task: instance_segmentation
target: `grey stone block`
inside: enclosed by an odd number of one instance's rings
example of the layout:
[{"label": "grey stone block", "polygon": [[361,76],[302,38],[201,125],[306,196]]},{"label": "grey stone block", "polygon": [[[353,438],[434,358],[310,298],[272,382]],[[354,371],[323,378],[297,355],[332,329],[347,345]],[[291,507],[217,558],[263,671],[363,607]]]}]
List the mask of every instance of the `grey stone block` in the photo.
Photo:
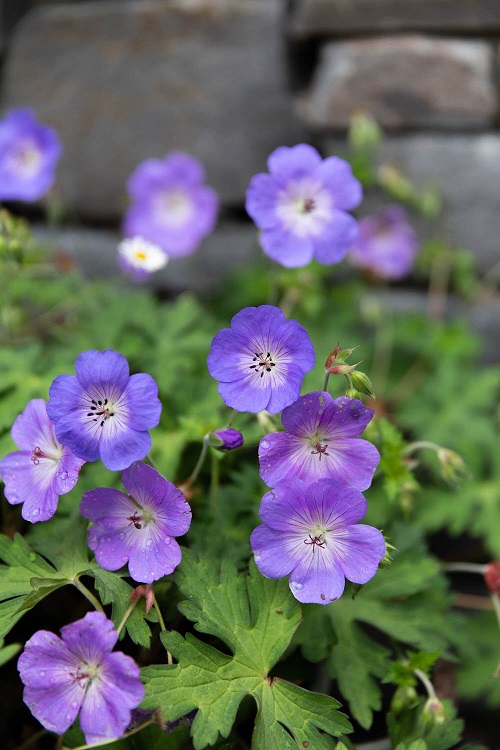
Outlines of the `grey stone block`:
[{"label": "grey stone block", "polygon": [[494,32],[500,30],[500,3],[496,0],[294,0],[290,25],[292,33],[298,37],[330,34],[335,35],[349,33],[404,31],[465,31],[471,32],[488,31]]},{"label": "grey stone block", "polygon": [[183,150],[199,158],[205,165],[208,183],[216,188],[225,204],[242,203],[249,180],[256,172],[264,170],[268,154],[280,144],[293,144],[303,139],[303,131],[293,116],[293,106],[286,89],[282,32],[282,0],[106,0],[38,8],[23,19],[13,38],[6,66],[3,108],[31,106],[41,120],[55,127],[63,138],[64,152],[59,171],[59,185],[65,203],[84,217],[106,219],[118,216],[124,208],[124,183],[140,161],[150,157],[162,157],[171,150]]},{"label": "grey stone block", "polygon": [[[218,225],[212,235],[204,240],[197,252],[188,257],[172,259],[163,270],[151,276],[146,283],[151,288],[170,291],[176,293],[188,290],[201,294],[209,293],[218,288],[230,273],[257,258],[262,252],[259,247],[257,230],[252,224],[233,221],[224,221]],[[53,228],[42,225],[34,226],[33,233],[37,240],[49,248],[69,255],[86,276],[92,278],[103,278],[116,277],[120,272],[116,260],[117,246],[121,238],[117,232],[99,229],[63,228]]]},{"label": "grey stone block", "polygon": [[[500,262],[500,218],[498,192],[500,181],[500,135],[492,134],[472,135],[419,134],[385,138],[378,157],[379,163],[392,163],[419,186],[435,185],[442,191],[444,208],[438,231],[455,245],[468,248],[474,255],[480,272],[485,273]],[[325,154],[347,154],[345,139],[323,139]],[[369,196],[359,210],[359,214],[371,211],[373,206]]]},{"label": "grey stone block", "polygon": [[491,126],[496,112],[497,97],[493,79],[493,49],[488,43],[479,41],[439,39],[416,35],[405,35],[339,42],[330,42],[323,47],[319,64],[310,88],[299,103],[299,111],[307,126],[316,129],[346,129],[354,110],[361,109],[368,111],[386,128],[434,127],[439,128],[475,128]]}]

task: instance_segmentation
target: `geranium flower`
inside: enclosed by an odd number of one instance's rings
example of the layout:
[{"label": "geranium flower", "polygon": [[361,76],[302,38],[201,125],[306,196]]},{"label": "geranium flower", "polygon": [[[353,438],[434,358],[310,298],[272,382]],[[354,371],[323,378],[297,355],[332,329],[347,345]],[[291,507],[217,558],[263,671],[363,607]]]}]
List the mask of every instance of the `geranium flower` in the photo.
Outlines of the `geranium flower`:
[{"label": "geranium flower", "polygon": [[367,502],[359,491],[330,479],[322,479],[310,484],[295,478],[284,481],[263,497],[259,511],[263,524],[253,531],[250,540],[257,567],[264,576],[276,579],[290,574],[290,590],[299,601],[306,603],[328,604],[340,598],[344,590],[346,579],[359,584],[365,583],[374,576],[386,550],[385,541],[380,531],[370,526],[359,524],[367,509]]},{"label": "geranium flower", "polygon": [[397,204],[391,204],[376,214],[364,217],[359,223],[359,237],[349,254],[349,259],[354,266],[374,272],[379,278],[396,280],[400,279],[409,274],[420,246],[418,238],[414,230],[407,222],[407,215],[403,207]]},{"label": "geranium flower", "polygon": [[18,663],[21,678],[25,686],[23,698],[32,713],[46,729],[61,735],[68,729],[80,712],[80,725],[88,744],[121,737],[130,723],[132,710],[142,701],[145,691],[139,676],[139,669],[132,658],[120,652],[111,653],[119,637],[112,623],[102,612],[88,612],[84,618],[61,628],[61,638],[49,631],[39,630],[27,642]]},{"label": "geranium flower", "polygon": [[0,200],[36,201],[46,193],[55,180],[55,169],[62,150],[59,138],[55,130],[38,122],[32,112],[27,109],[12,109],[0,123]]},{"label": "geranium flower", "polygon": [[129,237],[140,236],[162,248],[171,257],[185,256],[195,251],[203,238],[213,230],[217,219],[218,207],[218,197],[214,190],[204,184],[204,171],[200,162],[189,154],[174,152],[162,159],[149,159],[141,163],[130,177],[127,186],[133,203],[126,213],[124,221],[124,234]]},{"label": "geranium flower", "polygon": [[147,431],[158,424],[161,412],[161,404],[158,398],[158,388],[153,378],[148,374],[141,373],[130,376],[128,362],[124,356],[113,350],[102,351],[88,350],[77,357],[75,365],[76,376],[64,374],[56,377],[49,389],[48,415],[54,423],[56,436],[64,445],[68,445],[77,456],[87,461],[95,461],[101,458],[105,466],[111,470],[120,470],[126,468],[134,461],[145,457],[151,447],[151,439]]},{"label": "geranium flower", "polygon": [[55,436],[54,427],[47,414],[46,403],[43,399],[32,399],[27,405],[25,409],[14,421],[11,431],[12,438],[21,450],[6,455],[0,462],[0,475],[5,483],[4,495],[12,505],[23,503],[22,517],[33,523],[50,519],[56,511],[59,497],[73,489],[78,479],[79,471],[84,461],[76,457],[69,448],[62,445]]},{"label": "geranium flower", "polygon": [[222,329],[213,339],[207,362],[210,374],[219,382],[219,394],[227,405],[239,411],[258,412],[264,409],[271,413],[277,413],[290,404],[298,397],[304,375],[314,367],[314,349],[306,331],[297,321],[286,319],[282,311],[273,305],[243,308],[232,319],[230,328]]},{"label": "geranium flower", "polygon": [[244,444],[244,439],[242,433],[233,428],[226,428],[220,430],[214,431],[210,434],[215,438],[210,444],[216,449],[222,452],[227,452],[240,447]]},{"label": "geranium flower", "polygon": [[374,414],[373,410],[365,407],[361,401],[344,397],[335,399],[327,392],[315,391],[301,397],[282,412],[282,422],[286,432],[270,433],[260,440],[259,451],[260,475],[269,487],[275,487],[281,480],[297,477],[309,483],[321,478],[330,478],[364,491],[370,486],[374,472],[380,460],[379,451],[369,442],[359,438]]},{"label": "geranium flower", "polygon": [[247,190],[246,203],[247,212],[262,231],[260,240],[264,253],[285,267],[300,267],[309,264],[313,258],[323,264],[329,265],[340,262],[357,239],[358,230],[356,220],[346,212],[358,206],[362,198],[362,188],[360,183],[353,175],[349,163],[337,157],[330,157],[323,160],[316,149],[306,144],[300,144],[291,148],[281,146],[271,154],[268,160],[269,174],[258,174],[253,177]]},{"label": "geranium flower", "polygon": [[152,274],[164,268],[168,262],[168,256],[159,246],[147,241],[140,237],[136,237],[123,240],[118,246],[118,263],[123,272],[129,275],[135,281],[144,281]]},{"label": "geranium flower", "polygon": [[173,537],[183,535],[188,531],[191,520],[191,511],[181,491],[150,466],[138,461],[122,473],[122,481],[128,495],[114,489],[98,488],[84,493],[80,508],[81,514],[94,522],[88,534],[88,545],[95,553],[98,564],[104,569],[113,571],[118,569],[128,562],[130,575],[135,581],[149,583],[171,573],[181,561],[181,549]]}]

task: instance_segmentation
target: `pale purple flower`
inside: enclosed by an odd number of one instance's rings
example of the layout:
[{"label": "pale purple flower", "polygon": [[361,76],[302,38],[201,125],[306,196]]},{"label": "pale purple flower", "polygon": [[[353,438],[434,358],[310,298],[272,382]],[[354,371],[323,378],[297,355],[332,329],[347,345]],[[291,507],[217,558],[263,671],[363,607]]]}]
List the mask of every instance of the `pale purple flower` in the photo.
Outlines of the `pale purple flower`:
[{"label": "pale purple flower", "polygon": [[55,130],[38,122],[32,112],[27,109],[12,109],[0,123],[0,200],[36,201],[48,191],[55,179],[55,169],[62,150],[59,138]]},{"label": "pale purple flower", "polygon": [[150,466],[137,461],[122,473],[122,482],[128,494],[114,489],[98,488],[84,493],[80,508],[82,515],[94,522],[88,533],[88,544],[95,554],[98,563],[103,569],[115,571],[128,562],[130,576],[137,582],[150,583],[172,572],[181,560],[181,550],[174,537],[182,535],[188,531],[191,520],[191,511],[181,491]]},{"label": "pale purple flower", "polygon": [[148,159],[139,165],[129,179],[127,185],[132,203],[124,218],[124,234],[129,237],[139,236],[159,246],[171,257],[185,256],[194,252],[204,237],[211,233],[216,223],[218,211],[218,198],[216,192],[210,187],[204,184],[205,175],[202,165],[196,158],[182,152],[172,152],[163,159]]},{"label": "pale purple flower", "polygon": [[210,435],[215,436],[216,440],[212,446],[218,450],[224,452],[233,450],[242,446],[244,442],[243,434],[234,428],[227,428],[212,432]]},{"label": "pale purple flower", "polygon": [[406,211],[400,204],[393,204],[386,207],[377,213],[363,218],[359,223],[359,236],[349,255],[349,259],[354,266],[371,271],[380,278],[392,280],[398,280],[409,274],[420,246],[419,240],[413,228],[408,224]]},{"label": "pale purple flower", "polygon": [[330,479],[322,479],[310,484],[295,478],[282,482],[262,498],[259,515],[264,523],[252,532],[250,541],[256,564],[261,573],[268,578],[290,577],[289,585],[294,596],[301,602],[327,604],[340,598],[344,590],[346,578],[353,583],[364,584],[374,576],[387,548],[382,533],[373,527],[358,523],[366,513],[367,502],[359,491]]},{"label": "pale purple flower", "polygon": [[343,397],[335,399],[327,392],[315,391],[301,397],[282,412],[282,422],[286,431],[268,434],[260,440],[259,451],[260,475],[269,487],[275,487],[281,480],[297,477],[309,483],[322,478],[330,478],[364,491],[370,486],[374,472],[380,460],[379,452],[370,442],[359,438],[374,414],[373,410],[364,406],[360,400]]},{"label": "pale purple flower", "polygon": [[337,157],[330,157],[323,160],[318,152],[310,145],[300,144],[293,147],[279,147],[268,158],[269,174],[260,173],[253,177],[247,190],[246,210],[262,232],[260,240],[264,253],[285,267],[299,267],[307,265],[314,259],[323,264],[328,265],[340,262],[357,239],[357,221],[346,212],[359,205],[363,196],[360,182],[353,176],[351,167],[347,162]]},{"label": "pale purple flower", "polygon": [[133,280],[138,282],[146,280],[152,274],[164,268],[167,264],[169,259],[167,255],[159,246],[145,240],[141,237],[135,237],[121,241],[118,246],[118,263],[122,271],[130,276]]},{"label": "pale purple flower", "polygon": [[130,723],[132,710],[142,701],[145,691],[139,675],[139,668],[131,657],[119,652],[111,653],[119,637],[113,624],[102,612],[89,612],[82,619],[61,628],[61,638],[49,631],[39,630],[28,640],[18,663],[19,672],[25,687],[23,698],[30,711],[46,729],[60,735],[66,731],[80,713],[80,725],[88,744],[121,737]]},{"label": "pale purple flower", "polygon": [[314,367],[314,348],[305,329],[295,320],[287,320],[279,308],[268,305],[243,309],[232,318],[231,328],[222,329],[213,339],[207,362],[210,374],[219,381],[219,394],[227,405],[239,411],[258,412],[265,409],[271,413],[277,413],[290,404],[298,397],[304,375]]},{"label": "pale purple flower", "polygon": [[128,362],[124,356],[113,350],[100,351],[92,350],[84,352],[77,357],[75,365],[76,376],[64,374],[56,377],[50,387],[47,412],[54,425],[58,440],[69,447],[79,457],[87,461],[95,461],[100,458],[109,470],[120,470],[126,468],[134,461],[145,457],[151,447],[151,439],[148,431],[159,423],[161,411],[157,385],[149,374],[140,373],[130,376]]},{"label": "pale purple flower", "polygon": [[12,438],[21,450],[6,455],[0,462],[0,475],[5,483],[4,495],[12,505],[23,503],[22,517],[33,523],[50,519],[56,512],[59,496],[67,493],[74,487],[78,479],[79,471],[84,461],[76,457],[69,448],[62,445],[55,436],[54,427],[47,414],[46,403],[43,399],[32,399],[27,405],[25,409],[14,421],[11,431]]}]

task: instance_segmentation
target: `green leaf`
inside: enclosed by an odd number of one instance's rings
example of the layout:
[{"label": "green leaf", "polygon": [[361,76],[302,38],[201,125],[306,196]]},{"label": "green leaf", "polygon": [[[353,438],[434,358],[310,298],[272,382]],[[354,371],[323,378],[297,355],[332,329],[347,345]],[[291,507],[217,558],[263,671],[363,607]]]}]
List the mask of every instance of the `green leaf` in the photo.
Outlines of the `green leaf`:
[{"label": "green leaf", "polygon": [[257,715],[252,745],[255,750],[283,750],[302,747],[306,741],[319,750],[327,750],[332,747],[331,741],[321,731],[336,737],[352,730],[345,716],[336,711],[340,703],[330,697],[314,694],[277,678],[269,679],[269,673],[288,645],[300,621],[300,607],[291,594],[286,580],[272,580],[263,578],[252,564],[248,578],[237,573],[232,566],[223,563],[220,572],[205,559],[201,561],[184,551],[183,561],[176,576],[180,589],[190,598],[179,606],[181,611],[194,622],[197,630],[217,637],[230,648],[232,654],[227,654],[189,634],[184,638],[176,632],[162,633],[162,641],[167,649],[178,661],[177,665],[148,667],[142,671],[146,686],[145,708],[159,707],[166,721],[172,721],[198,708],[192,728],[193,746],[198,750],[216,742],[219,735],[227,738],[235,719],[239,704],[245,695],[252,695],[257,703]]},{"label": "green leaf", "polygon": [[0,640],[0,666],[6,663],[18,653],[21,649],[22,645],[18,643],[14,643],[4,646],[3,640]]},{"label": "green leaf", "polygon": [[425,703],[409,709],[397,717],[390,712],[387,716],[387,723],[389,735],[393,746],[397,747],[401,744],[405,750],[414,750],[414,743],[423,742],[427,750],[447,750],[452,747],[460,740],[463,728],[463,721],[456,718],[456,711],[451,701],[442,701],[445,716],[443,722],[436,722],[425,715]]}]

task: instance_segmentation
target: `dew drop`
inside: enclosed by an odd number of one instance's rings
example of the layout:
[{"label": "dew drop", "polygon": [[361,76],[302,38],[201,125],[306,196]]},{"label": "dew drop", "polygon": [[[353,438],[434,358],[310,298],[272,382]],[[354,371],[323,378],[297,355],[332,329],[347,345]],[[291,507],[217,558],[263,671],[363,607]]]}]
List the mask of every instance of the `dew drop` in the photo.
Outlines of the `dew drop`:
[{"label": "dew drop", "polygon": [[45,676],[46,672],[43,670],[42,669],[39,673],[39,676],[43,678]]},{"label": "dew drop", "polygon": [[146,542],[146,546],[149,547],[151,547],[153,545],[153,541],[154,540],[150,539]]},{"label": "dew drop", "polygon": [[303,588],[303,584],[294,581],[290,581],[290,586],[292,589],[293,590],[298,591],[302,589]]},{"label": "dew drop", "polygon": [[260,446],[263,450],[267,450],[269,447],[269,441],[265,440],[261,440]]},{"label": "dew drop", "polygon": [[32,512],[32,516],[35,517],[37,517],[39,515],[40,511],[39,509],[34,509]]},{"label": "dew drop", "polygon": [[119,535],[119,539],[121,540],[125,538],[125,533],[123,532],[122,531]]},{"label": "dew drop", "polygon": [[64,480],[68,478],[68,472],[64,470],[60,471],[59,475],[62,480]]},{"label": "dew drop", "polygon": [[124,556],[121,558],[123,563],[127,563],[128,561],[128,557],[126,556]]},{"label": "dew drop", "polygon": [[261,554],[256,552],[254,552],[254,558],[256,563],[260,560],[261,556]]}]

